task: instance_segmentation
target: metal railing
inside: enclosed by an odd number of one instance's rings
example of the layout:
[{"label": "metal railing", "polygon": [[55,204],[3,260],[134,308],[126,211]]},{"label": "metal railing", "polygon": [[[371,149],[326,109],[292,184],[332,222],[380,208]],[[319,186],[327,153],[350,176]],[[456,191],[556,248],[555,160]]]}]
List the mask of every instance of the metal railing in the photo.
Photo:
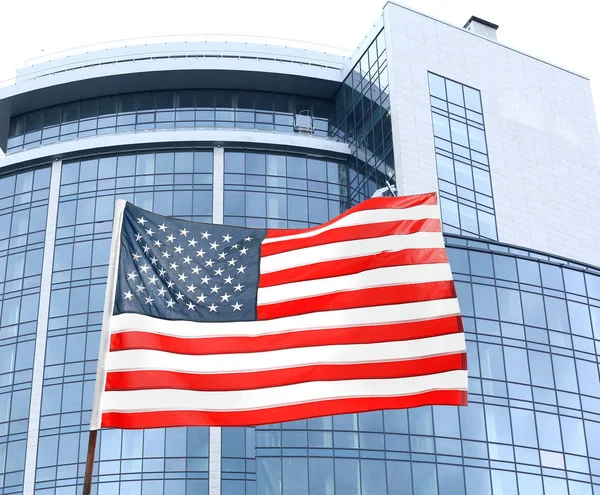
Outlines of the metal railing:
[{"label": "metal railing", "polygon": [[[123,39],[84,45],[37,56],[26,60],[23,73],[0,81],[0,88],[45,76],[67,71],[108,64],[130,62],[143,59],[200,58],[231,58],[267,60],[338,69],[344,64],[338,63],[331,57],[349,58],[353,51],[333,46],[290,39],[272,37],[226,34],[187,35],[155,36]],[[191,44],[205,43],[208,49],[211,43],[225,43],[271,47],[287,48],[307,51],[306,55],[262,52],[258,50],[237,53],[233,50],[229,53],[204,52],[197,45],[189,50],[180,50],[170,53],[165,51],[154,53],[146,51],[132,52],[129,57],[114,58],[107,52],[114,48],[142,47],[152,45],[159,47],[170,43]],[[71,57],[93,53],[89,60],[78,62]],[[55,65],[50,62],[60,62]]]},{"label": "metal railing", "polygon": [[181,42],[225,42],[277,46],[288,48],[294,48],[340,56],[349,57],[353,51],[334,46],[275,37],[227,34],[183,34],[181,35],[164,35],[145,37],[129,38],[89,44],[58,51],[32,58],[26,60],[26,66],[31,66],[66,57],[97,51],[141,45]]}]

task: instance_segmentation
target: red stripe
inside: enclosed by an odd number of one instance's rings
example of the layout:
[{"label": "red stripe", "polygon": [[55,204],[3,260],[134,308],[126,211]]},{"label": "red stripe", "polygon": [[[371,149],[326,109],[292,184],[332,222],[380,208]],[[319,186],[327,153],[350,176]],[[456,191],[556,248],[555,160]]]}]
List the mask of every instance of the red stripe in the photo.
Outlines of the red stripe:
[{"label": "red stripe", "polygon": [[265,320],[286,317],[322,311],[326,311],[407,303],[451,298],[456,296],[453,281],[440,281],[423,283],[380,287],[340,292],[295,300],[257,306],[257,320]]},{"label": "red stripe", "polygon": [[270,335],[247,337],[183,338],[168,336],[137,330],[115,333],[111,335],[110,352],[135,349],[156,350],[178,354],[201,355],[259,352],[283,349],[330,345],[358,344],[417,339],[462,332],[462,319],[458,316],[448,317],[421,321],[381,325],[376,325],[299,331]]},{"label": "red stripe", "polygon": [[329,230],[311,237],[293,239],[289,240],[272,243],[261,244],[261,257],[264,257],[298,249],[352,240],[368,239],[393,235],[407,235],[419,232],[441,232],[441,223],[439,219],[434,219],[429,218],[417,220],[406,220],[385,222],[336,228]]},{"label": "red stripe", "polygon": [[376,209],[404,209],[421,205],[433,205],[437,204],[437,193],[434,192],[430,193],[408,196],[398,197],[389,197],[373,198],[366,200],[346,211],[332,220],[319,226],[307,229],[268,229],[266,238],[274,238],[317,230],[330,225],[351,214],[360,211]]},{"label": "red stripe", "polygon": [[463,406],[467,405],[466,392],[459,390],[437,390],[413,395],[396,397],[374,398],[369,397],[331,400],[248,411],[224,412],[196,411],[166,411],[129,413],[107,412],[102,414],[102,428],[138,429],[185,426],[239,426],[258,425],[290,421],[315,417],[388,409],[397,409],[417,407],[428,405],[452,405]]},{"label": "red stripe", "polygon": [[199,374],[158,370],[142,370],[107,373],[105,390],[175,389],[203,391],[216,391],[247,390],[289,385],[306,382],[365,379],[397,378],[419,376],[463,369],[466,363],[462,353],[458,353],[411,360],[388,362],[349,364],[321,364],[255,372]]},{"label": "red stripe", "polygon": [[347,275],[377,268],[420,264],[443,263],[449,263],[445,248],[428,248],[426,249],[407,249],[399,251],[387,251],[359,257],[315,263],[310,265],[292,268],[271,273],[261,274],[259,281],[259,288],[272,286],[295,282]]}]

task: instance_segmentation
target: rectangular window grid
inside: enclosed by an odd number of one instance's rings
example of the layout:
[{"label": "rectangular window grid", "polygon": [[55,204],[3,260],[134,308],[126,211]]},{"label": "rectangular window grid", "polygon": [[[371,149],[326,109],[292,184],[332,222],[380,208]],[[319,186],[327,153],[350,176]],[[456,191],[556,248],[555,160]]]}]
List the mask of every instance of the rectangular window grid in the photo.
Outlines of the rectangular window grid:
[{"label": "rectangular window grid", "polygon": [[0,494],[22,493],[28,423],[38,310],[50,177],[50,167],[44,165],[0,176],[0,399]]},{"label": "rectangular window grid", "polygon": [[[64,162],[62,168],[44,376],[36,475],[36,493],[69,493],[81,490],[95,380],[115,199],[125,199],[150,210],[191,220],[211,222],[212,216],[213,149],[162,149],[114,155],[91,156]],[[208,487],[208,428],[176,428],[138,431],[104,430],[100,431],[94,482],[100,482],[101,493],[205,493]]]},{"label": "rectangular window grid", "polygon": [[320,137],[329,137],[329,115],[331,111],[331,102],[315,98],[305,98],[286,94],[262,92],[218,90],[189,90],[185,91],[166,91],[135,93],[102,97],[74,102],[38,110],[11,118],[7,149],[7,153],[33,148],[52,143],[71,140],[89,136],[127,132],[173,129],[249,129],[272,132],[294,133],[294,116],[307,109],[313,117],[314,135]]},{"label": "rectangular window grid", "polygon": [[497,240],[497,233],[488,154],[481,98],[478,90],[429,72],[429,86],[441,208],[444,232],[476,236]]},{"label": "rectangular window grid", "polygon": [[353,152],[349,162],[349,187],[351,204],[355,204],[370,197],[379,188],[385,186],[386,180],[394,180],[394,169],[391,116],[390,112],[389,85],[384,31],[381,30],[347,77],[335,95],[336,111],[335,116],[331,119],[332,135],[346,141]]}]

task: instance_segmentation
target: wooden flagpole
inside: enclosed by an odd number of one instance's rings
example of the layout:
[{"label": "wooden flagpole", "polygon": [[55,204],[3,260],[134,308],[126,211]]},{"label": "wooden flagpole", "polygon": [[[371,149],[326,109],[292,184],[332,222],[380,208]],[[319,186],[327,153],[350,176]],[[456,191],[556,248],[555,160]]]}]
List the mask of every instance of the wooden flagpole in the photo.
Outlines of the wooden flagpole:
[{"label": "wooden flagpole", "polygon": [[98,430],[91,430],[89,433],[88,449],[87,453],[85,474],[84,476],[83,495],[91,495],[92,478],[93,472],[95,452],[97,436]]},{"label": "wooden flagpole", "polygon": [[101,426],[101,397],[105,387],[106,375],[105,360],[109,350],[110,342],[110,319],[113,312],[120,250],[120,241],[124,211],[127,201],[117,199],[115,203],[111,249],[108,272],[106,292],[97,371],[94,397],[86,461],[86,468],[84,478],[83,495],[91,495],[92,479],[98,430]]}]

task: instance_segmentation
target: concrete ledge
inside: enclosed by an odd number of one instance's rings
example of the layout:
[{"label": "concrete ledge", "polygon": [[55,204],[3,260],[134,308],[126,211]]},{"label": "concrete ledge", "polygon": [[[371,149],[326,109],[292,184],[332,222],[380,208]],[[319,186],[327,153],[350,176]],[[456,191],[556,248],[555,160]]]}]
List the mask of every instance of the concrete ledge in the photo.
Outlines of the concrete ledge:
[{"label": "concrete ledge", "polygon": [[257,131],[233,130],[168,129],[168,130],[144,131],[85,137],[80,139],[55,143],[11,154],[0,158],[0,169],[30,162],[51,161],[68,158],[69,156],[92,152],[144,148],[149,148],[153,145],[161,146],[168,145],[191,145],[226,146],[233,145],[266,146],[276,149],[286,149],[311,150],[346,156],[351,153],[349,146],[345,143],[306,135]]}]

